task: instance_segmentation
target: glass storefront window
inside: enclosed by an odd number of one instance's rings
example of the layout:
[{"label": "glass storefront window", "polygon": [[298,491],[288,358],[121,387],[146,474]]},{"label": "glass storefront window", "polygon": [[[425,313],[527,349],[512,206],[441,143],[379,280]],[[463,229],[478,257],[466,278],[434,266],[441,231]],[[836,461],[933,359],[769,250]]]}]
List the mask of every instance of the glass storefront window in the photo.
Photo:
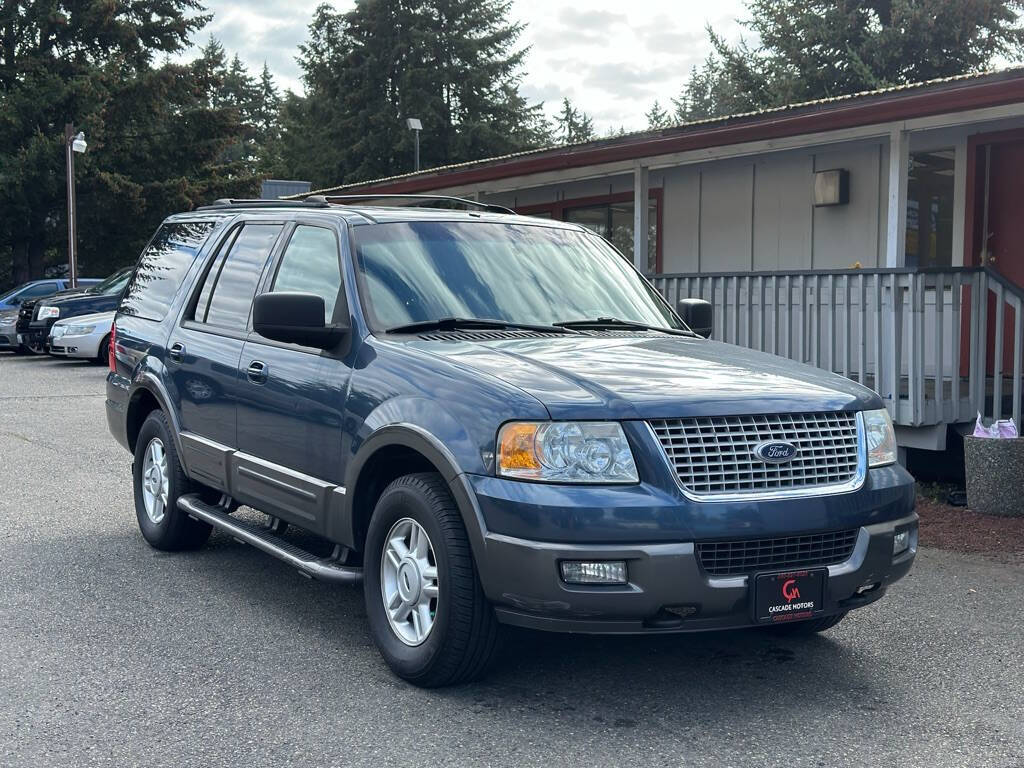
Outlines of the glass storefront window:
[{"label": "glass storefront window", "polygon": [[952,266],[953,203],[954,199],[954,148],[910,153],[907,199],[906,266],[925,267]]},{"label": "glass storefront window", "polygon": [[[632,201],[571,208],[566,208],[564,220],[582,225],[611,241],[616,248],[628,256],[633,253],[634,206]],[[647,273],[652,274],[657,271],[657,204],[655,200],[649,200],[648,251]]]}]

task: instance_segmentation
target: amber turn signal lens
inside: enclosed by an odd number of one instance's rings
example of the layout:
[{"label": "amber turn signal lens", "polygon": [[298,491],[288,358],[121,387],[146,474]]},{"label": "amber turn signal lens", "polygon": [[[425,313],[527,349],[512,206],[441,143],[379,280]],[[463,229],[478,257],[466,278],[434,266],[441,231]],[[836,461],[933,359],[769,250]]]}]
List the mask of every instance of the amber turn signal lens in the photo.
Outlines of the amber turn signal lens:
[{"label": "amber turn signal lens", "polygon": [[532,423],[512,423],[504,426],[500,433],[498,451],[498,466],[504,470],[540,469],[541,465],[535,450],[535,440],[538,429],[538,424]]}]

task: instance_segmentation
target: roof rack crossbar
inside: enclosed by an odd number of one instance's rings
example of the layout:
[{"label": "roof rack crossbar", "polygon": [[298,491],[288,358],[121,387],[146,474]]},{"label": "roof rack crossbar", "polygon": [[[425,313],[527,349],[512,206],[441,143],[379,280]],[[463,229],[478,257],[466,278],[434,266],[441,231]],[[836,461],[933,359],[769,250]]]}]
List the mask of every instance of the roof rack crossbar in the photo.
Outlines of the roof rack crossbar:
[{"label": "roof rack crossbar", "polygon": [[260,199],[240,199],[224,198],[215,200],[212,204],[198,207],[197,210],[213,210],[240,207],[251,208],[255,207],[278,208],[327,208],[331,204],[321,195],[312,195],[302,200]]},{"label": "roof rack crossbar", "polygon": [[467,208],[472,208],[488,212],[506,214],[514,214],[514,211],[504,206],[486,203],[453,196],[406,194],[371,194],[360,194],[339,195],[318,195],[310,197],[322,198],[328,203],[348,205],[356,205],[361,201],[382,200],[386,201],[403,200],[411,200],[415,202],[409,207],[432,207],[428,203],[437,202],[456,203]]}]

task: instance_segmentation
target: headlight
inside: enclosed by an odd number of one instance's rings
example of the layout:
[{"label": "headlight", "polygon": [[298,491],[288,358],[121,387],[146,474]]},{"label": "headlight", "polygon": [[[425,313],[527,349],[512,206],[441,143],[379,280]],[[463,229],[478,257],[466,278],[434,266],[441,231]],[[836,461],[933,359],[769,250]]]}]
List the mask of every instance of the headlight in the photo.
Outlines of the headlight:
[{"label": "headlight", "polygon": [[16,324],[17,320],[16,314],[9,316],[0,316],[0,326],[7,326]]},{"label": "headlight", "polygon": [[58,318],[60,315],[60,311],[58,307],[42,306],[38,312],[38,319]]},{"label": "headlight", "polygon": [[638,483],[638,475],[632,454],[620,425],[614,422],[514,422],[503,425],[499,432],[497,450],[497,475],[518,479],[560,483]]},{"label": "headlight", "polygon": [[868,448],[868,461],[869,467],[878,467],[894,463],[897,459],[897,444],[891,417],[886,409],[875,410],[863,412],[863,417]]},{"label": "headlight", "polygon": [[73,325],[65,327],[64,335],[86,335],[90,334],[95,330],[95,326],[85,325]]},{"label": "headlight", "polygon": [[70,329],[66,326],[62,326],[58,324],[55,324],[50,331],[51,338],[58,338],[68,333]]}]

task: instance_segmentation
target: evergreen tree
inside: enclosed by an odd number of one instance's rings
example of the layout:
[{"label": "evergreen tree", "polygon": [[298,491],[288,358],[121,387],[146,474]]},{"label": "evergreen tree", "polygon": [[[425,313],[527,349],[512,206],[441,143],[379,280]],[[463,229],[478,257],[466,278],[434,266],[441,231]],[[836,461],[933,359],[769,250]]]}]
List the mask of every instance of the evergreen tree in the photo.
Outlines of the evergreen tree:
[{"label": "evergreen tree", "polygon": [[89,152],[76,158],[81,259],[82,271],[100,275],[137,257],[139,246],[166,214],[226,194],[235,194],[253,188],[255,179],[241,167],[215,161],[241,130],[236,116],[209,107],[190,67],[166,64],[166,57],[186,49],[192,35],[206,23],[199,0],[108,0],[100,5],[69,0],[5,0],[0,9],[0,274],[15,282],[40,276],[45,266],[66,261],[64,124],[73,123],[88,134]]},{"label": "evergreen tree", "polygon": [[653,130],[660,129],[670,126],[672,122],[671,116],[660,104],[658,100],[655,100],[650,109],[645,115],[649,129]]},{"label": "evergreen tree", "polygon": [[749,96],[738,92],[728,77],[719,59],[711,54],[700,67],[692,67],[688,81],[679,96],[672,100],[675,120],[680,123],[702,120],[723,114],[735,114],[752,110],[759,107]]},{"label": "evergreen tree", "polygon": [[990,67],[996,58],[1018,59],[1024,47],[1024,29],[1019,22],[1024,0],[782,0],[747,0],[748,19],[744,24],[759,42],[730,45],[709,29],[714,55],[702,68],[693,72],[676,103],[679,118],[694,119],[834,96],[982,70]]},{"label": "evergreen tree", "polygon": [[[508,22],[509,0],[360,0],[350,12],[338,13],[325,4],[316,10],[299,57],[306,93],[304,98],[286,96],[282,110],[283,162],[320,186],[411,171],[414,138],[403,122],[413,116],[422,120],[421,157],[425,168],[533,147],[547,141],[547,128],[539,105],[529,105],[519,92],[523,51],[515,48],[523,27]],[[316,163],[301,160],[302,156],[315,157]]]},{"label": "evergreen tree", "polygon": [[556,120],[558,137],[565,144],[583,143],[594,140],[596,136],[592,118],[587,114],[576,108],[568,98],[564,98],[561,111]]},{"label": "evergreen tree", "polygon": [[254,133],[254,140],[260,169],[267,174],[278,171],[281,165],[281,128],[279,119],[282,109],[282,100],[269,69],[265,62],[255,86],[254,103],[248,117]]}]

